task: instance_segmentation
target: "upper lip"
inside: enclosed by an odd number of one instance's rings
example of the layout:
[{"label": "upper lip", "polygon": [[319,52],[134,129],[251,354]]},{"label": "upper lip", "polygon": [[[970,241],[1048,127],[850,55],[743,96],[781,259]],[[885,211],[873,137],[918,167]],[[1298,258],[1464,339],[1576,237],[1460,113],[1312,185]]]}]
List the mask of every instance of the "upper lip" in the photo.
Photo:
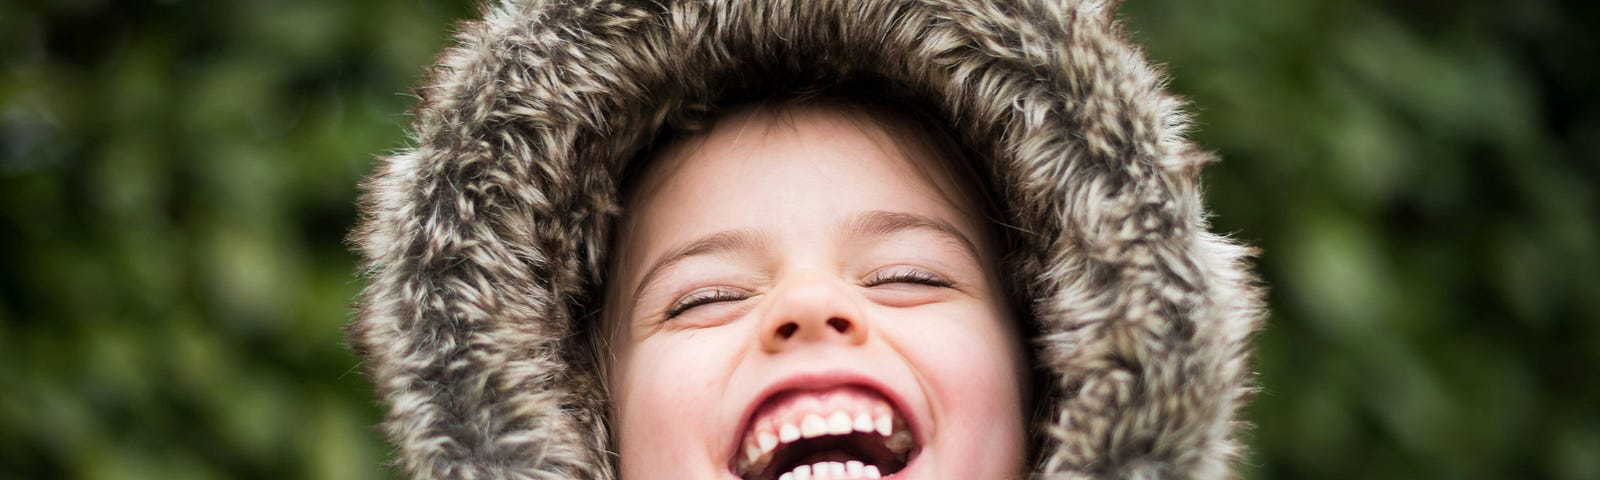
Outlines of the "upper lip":
[{"label": "upper lip", "polygon": [[[918,426],[901,396],[878,380],[858,372],[843,370],[829,370],[816,372],[804,372],[788,376],[767,386],[746,406],[737,429],[734,433],[733,451],[729,458],[736,460],[741,454],[738,450],[742,444],[742,439],[759,409],[776,396],[789,392],[822,391],[845,386],[857,386],[869,389],[882,395],[896,411],[898,416],[904,419],[913,437],[917,438]],[[730,461],[730,470],[734,468]]]}]

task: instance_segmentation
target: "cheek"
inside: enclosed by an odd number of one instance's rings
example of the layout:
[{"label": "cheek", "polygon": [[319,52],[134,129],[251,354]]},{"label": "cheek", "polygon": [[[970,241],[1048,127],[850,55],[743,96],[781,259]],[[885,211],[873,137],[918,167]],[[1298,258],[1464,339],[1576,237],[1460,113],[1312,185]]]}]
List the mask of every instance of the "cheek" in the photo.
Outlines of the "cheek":
[{"label": "cheek", "polygon": [[910,328],[898,328],[897,337],[905,338],[897,343],[921,364],[918,369],[930,383],[948,390],[957,398],[984,397],[990,400],[1020,401],[1023,379],[1021,342],[1014,330],[1008,327],[1008,319],[996,309],[977,307],[961,307],[935,312],[928,316],[914,315],[900,321]]},{"label": "cheek", "polygon": [[995,460],[993,464],[979,465],[977,461],[957,468],[973,469],[974,478],[993,478],[996,469],[1020,468],[1026,448],[1026,429],[1024,392],[1026,383],[1021,341],[1006,322],[1011,320],[997,310],[986,308],[964,308],[941,312],[938,318],[901,319],[916,328],[901,328],[899,345],[926,383],[935,402],[938,431],[931,432],[935,441],[947,444],[955,451],[970,455],[969,459],[987,458]]},{"label": "cheek", "polygon": [[717,402],[723,397],[732,360],[726,348],[714,348],[706,338],[693,339],[693,349],[666,336],[646,339],[633,346],[622,361],[614,387],[617,403],[615,412],[621,462],[625,472],[674,471],[677,460],[703,456],[713,451],[719,430]]},{"label": "cheek", "polygon": [[[937,348],[926,349],[920,356],[926,367],[919,369],[933,386],[942,390],[941,397],[947,399],[955,408],[980,407],[986,416],[999,413],[1001,407],[1020,413],[1023,382],[1019,374],[1022,370],[1017,363],[1018,354],[1015,341],[1000,330],[965,328],[953,328],[941,335],[944,342]],[[934,329],[924,329],[930,336],[939,333]],[[932,345],[942,342],[930,340],[927,344]]]}]

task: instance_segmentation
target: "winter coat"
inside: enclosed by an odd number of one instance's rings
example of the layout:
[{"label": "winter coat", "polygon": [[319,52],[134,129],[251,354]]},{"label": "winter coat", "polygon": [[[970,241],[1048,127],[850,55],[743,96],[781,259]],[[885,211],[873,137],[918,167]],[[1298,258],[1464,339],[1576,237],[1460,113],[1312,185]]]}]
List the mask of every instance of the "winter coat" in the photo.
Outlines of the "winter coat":
[{"label": "winter coat", "polygon": [[1248,338],[1261,320],[1260,291],[1244,263],[1250,250],[1208,231],[1197,180],[1200,168],[1216,159],[1187,140],[1181,102],[1163,90],[1163,77],[1129,44],[1114,18],[1115,2],[1082,0],[992,2],[973,0],[549,0],[487,4],[482,19],[461,24],[455,44],[442,54],[418,93],[412,146],[385,158],[364,185],[359,226],[353,234],[367,282],[349,337],[388,412],[382,426],[407,477],[434,479],[614,479],[602,384],[579,352],[603,275],[611,229],[619,215],[618,180],[627,163],[673,122],[709,110],[732,92],[757,93],[769,83],[872,77],[927,105],[945,119],[999,196],[1005,224],[1022,233],[1008,269],[1038,336],[1029,343],[1044,376],[1032,469],[1037,478],[1226,478],[1240,454],[1235,413],[1249,392]]}]

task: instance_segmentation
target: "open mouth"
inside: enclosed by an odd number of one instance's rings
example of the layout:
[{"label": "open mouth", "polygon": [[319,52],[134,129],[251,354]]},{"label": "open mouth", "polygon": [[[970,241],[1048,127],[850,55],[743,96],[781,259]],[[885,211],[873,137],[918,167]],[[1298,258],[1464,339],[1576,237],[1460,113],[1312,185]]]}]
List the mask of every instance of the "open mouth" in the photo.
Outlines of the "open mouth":
[{"label": "open mouth", "polygon": [[918,445],[901,412],[878,391],[859,386],[844,386],[821,391],[791,391],[772,396],[757,409],[744,432],[740,452],[732,463],[735,474],[745,480],[852,479],[889,477],[904,469],[917,454]]}]

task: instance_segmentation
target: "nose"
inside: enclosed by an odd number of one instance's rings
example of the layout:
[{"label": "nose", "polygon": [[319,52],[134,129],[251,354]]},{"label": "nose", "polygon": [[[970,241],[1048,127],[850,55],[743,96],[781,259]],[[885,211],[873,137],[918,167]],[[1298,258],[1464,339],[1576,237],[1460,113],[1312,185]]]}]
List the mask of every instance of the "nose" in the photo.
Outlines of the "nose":
[{"label": "nose", "polygon": [[769,353],[777,353],[801,343],[839,342],[848,345],[859,345],[867,340],[868,325],[857,304],[853,300],[846,284],[816,275],[792,280],[781,286],[769,297],[771,302],[763,315],[761,329],[761,343],[763,350]]}]

